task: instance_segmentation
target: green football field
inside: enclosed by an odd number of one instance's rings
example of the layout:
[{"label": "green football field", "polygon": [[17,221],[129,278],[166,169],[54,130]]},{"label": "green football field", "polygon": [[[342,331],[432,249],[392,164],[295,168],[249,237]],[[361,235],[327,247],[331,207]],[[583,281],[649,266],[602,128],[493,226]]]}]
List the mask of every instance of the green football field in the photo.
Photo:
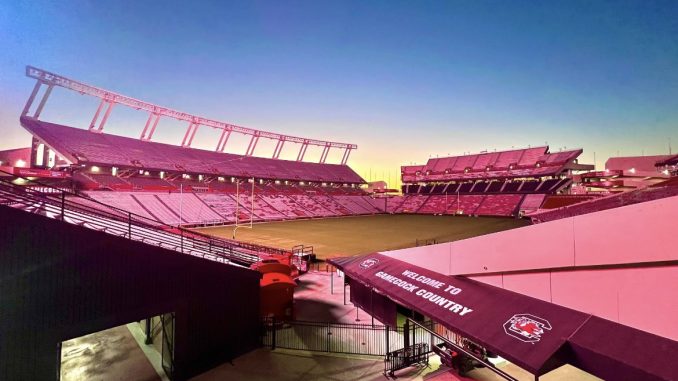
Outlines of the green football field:
[{"label": "green football field", "polygon": [[[528,225],[529,221],[507,218],[418,215],[374,215],[305,220],[299,220],[264,223],[255,223],[252,228],[238,227],[235,239],[287,249],[300,244],[313,247],[318,259],[322,259],[339,256],[346,256],[411,247],[435,240],[437,243],[448,242]],[[232,237],[234,226],[196,229],[203,233],[230,238]]]}]

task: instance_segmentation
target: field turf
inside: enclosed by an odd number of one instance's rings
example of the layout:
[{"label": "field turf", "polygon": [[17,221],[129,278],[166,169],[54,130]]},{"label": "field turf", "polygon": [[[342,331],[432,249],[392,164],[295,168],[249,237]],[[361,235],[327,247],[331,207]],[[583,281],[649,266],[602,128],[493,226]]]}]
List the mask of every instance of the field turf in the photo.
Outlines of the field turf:
[{"label": "field turf", "polygon": [[[375,215],[305,220],[286,221],[254,224],[252,229],[241,227],[236,231],[236,239],[280,248],[289,249],[296,245],[302,244],[313,247],[318,259],[322,259],[339,256],[349,256],[379,251],[384,251],[416,246],[418,242],[436,240],[437,243],[448,242],[528,225],[527,221],[508,218],[418,215]],[[203,233],[230,238],[234,228],[230,226],[197,229]]]}]

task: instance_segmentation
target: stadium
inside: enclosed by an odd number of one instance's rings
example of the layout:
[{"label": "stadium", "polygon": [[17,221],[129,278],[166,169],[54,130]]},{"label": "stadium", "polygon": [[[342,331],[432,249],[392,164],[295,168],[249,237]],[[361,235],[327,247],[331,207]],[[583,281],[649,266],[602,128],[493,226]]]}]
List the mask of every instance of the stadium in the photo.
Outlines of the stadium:
[{"label": "stadium", "polygon": [[[678,270],[674,223],[678,214],[678,156],[673,153],[608,157],[602,169],[586,161],[585,148],[553,148],[549,144],[418,157],[403,152],[396,182],[362,176],[350,160],[363,142],[347,143],[318,127],[310,136],[252,128],[183,111],[110,90],[77,76],[28,65],[22,78],[26,95],[16,128],[31,136],[22,148],[0,149],[0,380],[320,380],[393,379],[443,381],[484,380],[678,380],[678,303],[675,294]],[[96,107],[77,107],[72,123],[44,117],[69,113],[55,97],[78,96]],[[125,127],[128,134],[117,133],[115,113],[132,113],[145,122]],[[209,148],[196,142],[205,132],[217,137]],[[159,139],[157,133],[173,129],[178,140]]]}]

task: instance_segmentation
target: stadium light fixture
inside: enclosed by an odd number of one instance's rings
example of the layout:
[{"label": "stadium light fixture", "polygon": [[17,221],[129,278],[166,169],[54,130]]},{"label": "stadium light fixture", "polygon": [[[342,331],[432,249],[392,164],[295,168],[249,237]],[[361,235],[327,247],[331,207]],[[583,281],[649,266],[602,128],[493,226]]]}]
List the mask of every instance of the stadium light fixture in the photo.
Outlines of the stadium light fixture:
[{"label": "stadium light fixture", "polygon": [[91,168],[91,172],[96,173],[100,172],[100,168],[97,166],[92,166]]},{"label": "stadium light fixture", "polygon": [[635,168],[631,168],[630,171],[632,173],[636,173],[636,172]]},{"label": "stadium light fixture", "polygon": [[18,167],[23,167],[27,164],[26,163],[24,160],[20,159],[16,161],[15,166]]}]

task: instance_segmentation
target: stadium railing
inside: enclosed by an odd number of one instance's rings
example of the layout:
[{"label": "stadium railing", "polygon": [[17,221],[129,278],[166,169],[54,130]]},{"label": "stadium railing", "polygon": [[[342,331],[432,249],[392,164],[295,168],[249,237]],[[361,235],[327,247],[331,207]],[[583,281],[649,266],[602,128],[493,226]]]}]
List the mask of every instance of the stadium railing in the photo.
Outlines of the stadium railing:
[{"label": "stadium railing", "polygon": [[[65,190],[55,188],[37,181],[15,176],[0,170],[3,174],[11,176],[0,177],[0,204],[47,216],[80,226],[133,240],[216,261],[247,266],[259,260],[260,256],[279,256],[288,258],[291,253],[285,250],[215,237],[188,230],[183,228],[166,225],[158,221],[129,212]],[[21,184],[14,183],[18,180]]]}]

